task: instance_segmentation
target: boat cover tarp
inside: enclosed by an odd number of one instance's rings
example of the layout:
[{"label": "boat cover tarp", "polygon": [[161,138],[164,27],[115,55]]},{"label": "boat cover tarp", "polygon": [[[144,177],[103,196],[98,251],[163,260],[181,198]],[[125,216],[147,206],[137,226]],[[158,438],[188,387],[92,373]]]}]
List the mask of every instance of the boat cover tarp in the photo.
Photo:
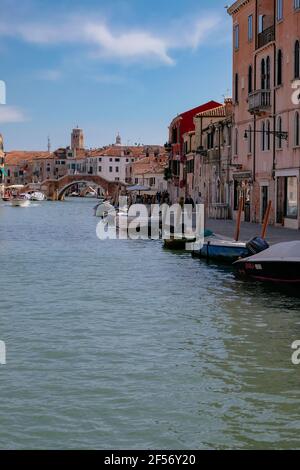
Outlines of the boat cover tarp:
[{"label": "boat cover tarp", "polygon": [[290,242],[285,242],[274,245],[262,252],[251,257],[247,258],[247,261],[252,262],[271,262],[284,261],[282,262],[289,261],[300,262],[300,241],[294,241]]}]

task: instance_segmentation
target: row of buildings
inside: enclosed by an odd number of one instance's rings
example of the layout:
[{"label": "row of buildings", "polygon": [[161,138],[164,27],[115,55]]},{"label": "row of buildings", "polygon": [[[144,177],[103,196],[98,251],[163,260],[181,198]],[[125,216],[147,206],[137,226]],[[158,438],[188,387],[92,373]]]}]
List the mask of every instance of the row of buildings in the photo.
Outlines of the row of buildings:
[{"label": "row of buildings", "polygon": [[294,229],[300,229],[300,0],[236,0],[227,10],[232,19],[233,49],[232,98],[227,97],[223,103],[212,101],[198,106],[175,117],[170,124],[168,142],[164,148],[159,146],[122,146],[119,135],[114,146],[98,149],[85,150],[83,131],[77,128],[72,132],[71,147],[52,152],[9,152],[6,156],[6,183],[40,182],[46,179],[59,178],[67,174],[95,174],[111,181],[146,184],[156,191],[168,190],[172,203],[189,195],[197,202],[205,202],[209,216],[220,218],[235,218],[241,197],[243,202],[243,217],[245,221],[259,222],[263,220],[269,201],[272,201],[271,223]]},{"label": "row of buildings", "polygon": [[149,187],[152,193],[161,192],[167,190],[167,183],[165,179],[165,169],[168,164],[165,148],[159,145],[139,146],[123,146],[119,134],[114,145],[93,149],[84,149],[84,134],[82,129],[77,128],[72,131],[71,138],[71,146],[64,148],[60,148],[51,153],[49,145],[48,151],[13,151],[5,153],[5,160],[3,151],[2,162],[4,167],[2,179],[6,186],[35,184],[39,185],[48,180],[56,180],[68,175],[78,175],[79,181],[84,175],[99,176],[110,182],[118,182],[135,185],[140,184]]},{"label": "row of buildings", "polygon": [[168,149],[170,162],[168,171],[169,189],[173,201],[188,194],[194,198],[205,202],[211,215],[217,217],[235,217],[240,198],[243,197],[243,216],[246,221],[262,222],[269,201],[272,201],[271,223],[295,229],[300,229],[299,188],[300,174],[300,0],[237,0],[227,9],[233,23],[233,67],[232,82],[233,96],[221,104],[213,101],[177,116],[170,124]]}]

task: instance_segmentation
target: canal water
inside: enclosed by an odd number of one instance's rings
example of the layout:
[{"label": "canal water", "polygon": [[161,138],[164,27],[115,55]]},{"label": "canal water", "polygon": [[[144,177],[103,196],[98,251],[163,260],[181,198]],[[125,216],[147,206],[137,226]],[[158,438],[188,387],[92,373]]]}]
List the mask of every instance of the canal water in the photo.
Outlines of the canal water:
[{"label": "canal water", "polygon": [[300,339],[300,298],[255,284],[236,280],[230,269],[207,264],[184,254],[165,251],[159,241],[98,241],[95,231],[97,220],[93,216],[92,208],[95,202],[90,200],[70,200],[63,203],[37,203],[28,208],[12,208],[3,204],[0,208],[0,339],[6,343],[8,364],[0,366],[0,449],[135,449],[142,448],[157,449],[300,448],[300,367],[291,363],[291,342]]}]

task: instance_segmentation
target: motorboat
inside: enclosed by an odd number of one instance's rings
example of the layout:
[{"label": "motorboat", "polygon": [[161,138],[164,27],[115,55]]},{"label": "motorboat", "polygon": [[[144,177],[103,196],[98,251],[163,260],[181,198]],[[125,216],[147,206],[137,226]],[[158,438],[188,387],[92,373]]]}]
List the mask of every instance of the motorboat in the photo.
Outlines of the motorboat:
[{"label": "motorboat", "polygon": [[22,195],[17,195],[19,196],[13,197],[10,201],[10,205],[13,207],[28,207],[30,204],[30,199],[27,198]]},{"label": "motorboat", "polygon": [[248,242],[241,242],[215,235],[206,237],[203,246],[199,251],[193,252],[193,257],[217,260],[226,263],[233,263],[241,258],[245,258],[265,250],[269,248],[269,244],[263,239],[259,237],[254,238]]},{"label": "motorboat", "polygon": [[300,284],[300,241],[294,241],[290,242],[285,242],[274,245],[262,252],[257,254],[235,262],[234,265],[236,268],[239,275],[245,276],[255,280],[288,284]]}]

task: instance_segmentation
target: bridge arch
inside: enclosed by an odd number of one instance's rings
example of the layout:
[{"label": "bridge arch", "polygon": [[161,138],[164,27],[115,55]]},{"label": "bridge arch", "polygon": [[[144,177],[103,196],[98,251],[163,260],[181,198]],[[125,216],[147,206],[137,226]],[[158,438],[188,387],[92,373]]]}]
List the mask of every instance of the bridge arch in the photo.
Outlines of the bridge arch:
[{"label": "bridge arch", "polygon": [[77,184],[80,184],[84,183],[88,185],[92,183],[97,185],[97,187],[99,187],[106,192],[107,192],[107,188],[103,187],[104,186],[97,183],[89,181],[87,181],[83,178],[77,178],[79,179],[75,182],[72,182],[67,184],[63,187],[59,189],[58,188],[57,198],[59,201],[63,200],[66,193],[71,187]]},{"label": "bridge arch", "polygon": [[65,192],[73,185],[82,183],[89,184],[93,183],[97,186],[102,188],[109,196],[115,196],[117,192],[126,186],[124,183],[118,182],[112,182],[105,179],[99,176],[93,175],[84,175],[67,175],[57,180],[48,180],[41,184],[41,188],[45,190],[48,194],[48,197],[53,200],[63,200]]}]

